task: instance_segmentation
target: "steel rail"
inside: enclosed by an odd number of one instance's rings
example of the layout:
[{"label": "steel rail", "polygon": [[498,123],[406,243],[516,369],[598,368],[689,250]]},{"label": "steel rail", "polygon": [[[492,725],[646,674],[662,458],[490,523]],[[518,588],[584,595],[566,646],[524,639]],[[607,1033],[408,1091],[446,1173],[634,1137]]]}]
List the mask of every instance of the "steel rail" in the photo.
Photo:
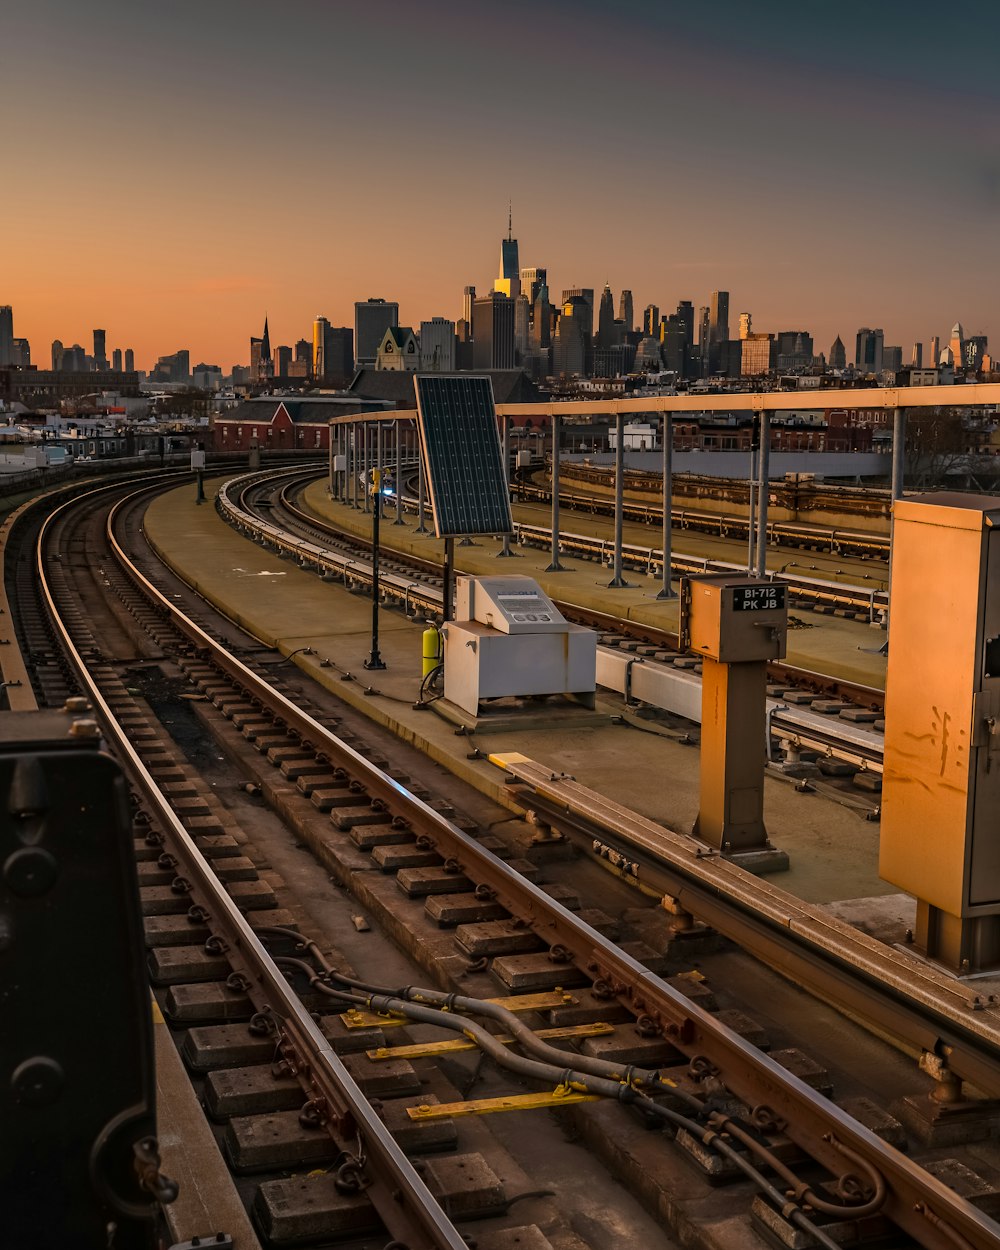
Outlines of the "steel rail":
[{"label": "steel rail", "polygon": [[954,1250],[957,1234],[976,1250],[996,1250],[1000,1226],[976,1208],[654,974],[458,828],[277,691],[213,639],[154,586],[131,561],[113,534],[109,537],[116,557],[132,581],[179,629],[224,672],[273,711],[294,734],[360,781],[372,801],[395,813],[428,838],[430,846],[478,886],[484,886],[509,911],[529,924],[546,941],[563,947],[573,963],[590,978],[604,979],[633,1011],[656,1018],[664,1037],[689,1058],[705,1057],[727,1087],[751,1107],[766,1106],[785,1123],[787,1136],[836,1176],[841,1174],[853,1154],[878,1170],[888,1185],[884,1213],[927,1250]]},{"label": "steel rail", "polygon": [[[855,550],[883,559],[888,559],[888,539],[877,535],[825,526],[813,527],[780,521],[769,521],[767,529],[769,541],[790,546],[826,544],[831,555],[853,554]],[[745,537],[749,520],[734,514],[718,513],[676,507],[671,510],[673,529],[691,530],[720,537]],[[614,499],[610,496],[560,490],[560,500],[571,509],[596,515],[611,515],[614,509]],[[652,524],[663,519],[662,505],[626,498],[623,505],[625,518],[639,524]],[[552,498],[549,488],[531,483],[520,482],[515,489],[520,501],[532,501],[544,504]]]},{"label": "steel rail", "polygon": [[[340,1148],[350,1153],[360,1142],[376,1166],[368,1172],[371,1183],[366,1190],[392,1237],[418,1250],[467,1250],[466,1242],[388,1131],[278,967],[225,890],[151,776],[87,668],[62,617],[47,576],[44,552],[49,530],[65,509],[80,501],[74,500],[53,511],[41,526],[36,549],[36,563],[41,594],[63,646],[115,752],[158,821],[169,834],[173,847],[194,889],[209,901],[210,921],[227,945],[227,957],[249,982],[248,995],[273,1020],[282,1038],[285,1057],[292,1060],[316,1099],[323,1100],[327,1129]],[[155,590],[128,558],[112,531],[117,511],[147,491],[142,489],[119,502],[108,512],[107,535],[115,555],[132,580],[148,592]],[[220,649],[194,623],[184,618],[200,644],[214,652]],[[181,616],[158,591],[151,597],[175,616]],[[251,677],[250,671],[239,665],[245,677]]]},{"label": "steel rail", "polygon": [[[773,680],[822,692],[839,693],[863,706],[881,708],[884,703],[884,691],[781,662],[768,665],[768,674]],[[612,634],[628,627],[633,633],[640,628],[642,638],[661,644],[666,649],[677,648],[677,633],[642,622],[626,621],[612,614],[554,598],[556,605],[568,619]],[[276,547],[297,558],[301,558],[300,543],[287,542],[287,532],[247,512],[241,513],[228,498],[227,488],[241,479],[233,479],[217,496],[217,508],[224,519],[242,532],[251,534],[255,526]],[[395,575],[398,586],[390,579],[383,589],[392,597],[419,603],[432,613],[441,611],[440,592],[427,588],[421,583]],[[370,577],[363,566],[355,565],[349,570],[326,550],[309,545],[307,563],[319,563],[322,554],[331,559],[327,570],[356,584],[370,584]],[[325,533],[342,533],[331,525],[283,500],[283,505],[308,526]],[[406,555],[406,559],[415,566],[437,575],[440,571],[437,565]],[[347,538],[361,547],[365,540],[347,533]],[[407,598],[407,587],[416,592]],[[699,561],[698,570],[703,571]]]},{"label": "steel rail", "polygon": [[855,1016],[860,1016],[911,1048],[945,1056],[952,1071],[991,1097],[1000,1097],[1000,1059],[998,1010],[980,994],[904,952],[894,952],[877,940],[728,861],[697,840],[633,813],[527,759],[501,755],[490,758],[509,773],[512,797],[598,856],[649,894],[675,898],[682,909],[734,941],[811,992]]},{"label": "steel rail", "polygon": [[[260,519],[247,510],[240,511],[228,497],[228,483],[218,495],[220,514],[243,532],[256,529],[258,535],[266,535],[268,542],[287,554],[323,569],[329,574],[362,584],[370,584],[370,571],[368,567],[302,540],[271,522]],[[804,747],[847,752],[845,758],[881,766],[882,750],[874,744],[867,748],[842,740],[827,726],[820,727],[796,710],[786,708],[772,716],[771,722],[778,738],[798,737]],[[441,611],[441,592],[408,577],[388,571],[381,574],[382,589],[387,596],[402,601],[408,613],[412,605],[420,605],[433,614]],[[796,684],[823,687],[830,684],[830,677],[777,663],[770,667],[771,676]],[[561,601],[557,604],[569,618],[614,631],[622,623],[615,618]],[[855,701],[867,706],[881,707],[885,693],[874,688],[838,681],[837,685]],[[286,498],[287,486],[281,492],[282,503],[305,527],[321,532],[330,532],[331,527],[291,504]],[[665,646],[676,645],[676,636],[650,629],[653,634],[662,636]],[[241,502],[256,483],[239,486]],[[435,572],[437,567],[414,559],[416,566]]]}]

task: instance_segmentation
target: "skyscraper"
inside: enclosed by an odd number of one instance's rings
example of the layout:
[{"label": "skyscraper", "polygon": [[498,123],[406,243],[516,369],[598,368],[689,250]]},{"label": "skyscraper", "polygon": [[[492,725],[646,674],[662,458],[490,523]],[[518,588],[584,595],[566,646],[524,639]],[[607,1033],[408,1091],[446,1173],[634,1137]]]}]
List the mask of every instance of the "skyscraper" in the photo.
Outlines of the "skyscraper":
[{"label": "skyscraper", "polygon": [[52,370],[57,372],[63,370],[64,356],[64,346],[61,340],[56,339],[52,341],[51,350],[51,366]]},{"label": "skyscraper", "polygon": [[513,300],[520,292],[520,272],[518,256],[518,244],[516,239],[512,237],[512,213],[509,205],[508,226],[508,236],[501,243],[499,274],[494,284],[494,290],[507,296]]},{"label": "skyscraper", "polygon": [[431,320],[420,322],[420,370],[427,372],[455,372],[455,346],[456,342],[455,323],[448,318],[436,317]]},{"label": "skyscraper", "polygon": [[26,338],[16,337],[13,340],[13,363],[17,368],[27,369],[31,366],[30,343]]},{"label": "skyscraper", "polygon": [[523,359],[529,349],[530,320],[531,316],[531,305],[527,297],[522,291],[515,300],[515,347],[519,359]]},{"label": "skyscraper", "polygon": [[710,307],[710,328],[709,339],[711,343],[723,343],[728,341],[729,335],[729,293],[725,291],[716,291],[712,293]]},{"label": "skyscraper", "polygon": [[314,319],[313,328],[312,361],[312,375],[317,378],[323,378],[326,374],[326,332],[331,327],[326,317],[318,316]]},{"label": "skyscraper", "polygon": [[838,334],[830,350],[829,365],[830,369],[842,369],[846,368],[846,348]]},{"label": "skyscraper", "polygon": [[739,314],[739,340],[747,339],[752,330],[752,314],[747,311]]},{"label": "skyscraper", "polygon": [[355,365],[354,358],[354,337],[350,327],[332,327],[326,317],[319,316],[314,320],[312,354],[312,373],[317,380],[348,379],[353,375]]},{"label": "skyscraper", "polygon": [[937,368],[940,363],[940,337],[935,335],[931,337],[929,346],[930,350],[929,354],[930,358],[930,367]]},{"label": "skyscraper", "polygon": [[583,375],[587,369],[588,359],[592,351],[590,328],[592,324],[592,309],[582,295],[571,295],[563,301],[562,311],[557,325],[553,348],[553,373],[557,376]]},{"label": "skyscraper", "polygon": [[689,347],[687,340],[687,329],[683,316],[678,312],[665,317],[661,323],[664,365],[666,369],[675,373],[678,378],[684,377],[687,372],[688,364],[687,356]]},{"label": "skyscraper", "polygon": [[632,333],[634,326],[633,301],[631,290],[623,289],[620,296],[619,305],[618,320],[623,323],[623,327],[626,333]]},{"label": "skyscraper", "polygon": [[277,377],[288,377],[293,355],[291,346],[278,346],[274,348],[273,357],[273,374]]},{"label": "skyscraper", "polygon": [[397,302],[389,302],[380,298],[369,298],[355,303],[355,354],[358,367],[370,367],[374,365],[377,352],[387,328],[398,326],[399,307]]},{"label": "skyscraper", "polygon": [[881,328],[873,329],[863,327],[857,331],[855,364],[858,369],[864,372],[878,373],[882,371],[883,365],[883,355],[884,333]]},{"label": "skyscraper", "polygon": [[94,371],[105,371],[108,367],[108,362],[106,348],[106,331],[103,329],[93,329],[93,367]]},{"label": "skyscraper", "polygon": [[711,314],[710,307],[704,306],[699,309],[698,319],[699,331],[698,347],[699,351],[701,376],[707,376],[711,370]]},{"label": "skyscraper", "polygon": [[134,350],[130,348],[125,350],[124,357],[124,365],[126,373],[135,371]]},{"label": "skyscraper", "polygon": [[953,360],[956,369],[963,367],[965,362],[964,343],[965,338],[963,328],[960,322],[956,322],[952,329],[949,344],[952,352]]},{"label": "skyscraper", "polygon": [[118,372],[122,371],[122,366],[123,362],[122,351],[120,348],[114,348],[112,356],[112,367],[114,371]]},{"label": "skyscraper", "polygon": [[0,306],[0,367],[9,367],[13,362],[13,320],[12,305]]},{"label": "skyscraper", "polygon": [[471,328],[472,320],[472,312],[473,304],[476,298],[476,288],[473,284],[464,288],[463,295],[462,318]]},{"label": "skyscraper", "polygon": [[911,356],[911,367],[922,368],[922,343],[918,341],[913,344]]},{"label": "skyscraper", "polygon": [[643,314],[643,336],[656,338],[659,336],[660,318],[660,310],[655,304],[651,304],[645,307]]},{"label": "skyscraper", "polygon": [[615,319],[613,294],[607,282],[602,293],[599,308],[597,343],[598,347],[605,348],[612,346],[615,340]]},{"label": "skyscraper", "polygon": [[520,277],[521,291],[528,299],[531,306],[535,304],[540,286],[547,284],[547,269],[540,267],[521,268]]},{"label": "skyscraper", "polygon": [[532,311],[530,340],[533,351],[543,351],[551,346],[551,310],[547,285],[543,282],[538,289]]},{"label": "skyscraper", "polygon": [[473,368],[479,370],[511,369],[515,367],[515,300],[494,289],[489,295],[475,299],[473,306]]},{"label": "skyscraper", "polygon": [[681,318],[684,323],[686,330],[686,341],[689,349],[693,346],[695,333],[695,314],[692,302],[687,300],[681,300],[677,306],[677,313]]}]

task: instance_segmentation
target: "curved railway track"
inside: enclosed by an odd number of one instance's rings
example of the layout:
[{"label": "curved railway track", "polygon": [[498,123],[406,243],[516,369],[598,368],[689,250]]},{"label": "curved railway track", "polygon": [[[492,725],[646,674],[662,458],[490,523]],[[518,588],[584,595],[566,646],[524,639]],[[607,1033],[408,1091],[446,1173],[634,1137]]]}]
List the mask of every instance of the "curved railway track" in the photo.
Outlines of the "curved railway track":
[{"label": "curved railway track", "polygon": [[[332,1189],[369,1199],[394,1245],[461,1248],[467,1242],[360,1089],[327,1029],[320,1027],[296,988],[341,1012],[334,1036],[342,1043],[353,1022],[372,1028],[406,1022],[445,1027],[536,1083],[554,1084],[565,1103],[597,1097],[619,1102],[751,1180],[771,1226],[827,1248],[843,1242],[845,1228],[896,1246],[995,1247],[1000,1228],[982,1212],[616,944],[490,849],[484,838],[459,826],[279,686],[250,641],[238,656],[226,631],[201,626],[139,567],[115,524],[140,502],[135,496],[111,508],[99,543],[87,538],[75,509],[97,506],[107,491],[62,506],[43,522],[37,542],[37,582],[54,638],[136,788],[143,858],[167,878],[156,897],[181,903],[160,913],[180,921],[163,929],[206,933],[200,947],[171,946],[192,963],[225,963],[223,982],[248,1017],[246,1031],[280,1059],[280,1078],[298,1080],[301,1121],[329,1138],[333,1149]],[[396,878],[406,897],[432,899],[440,909],[460,898],[542,947],[539,958],[557,971],[562,984],[589,987],[556,995],[562,1005],[609,1020],[632,1020],[639,1036],[655,1042],[662,1059],[650,1064],[553,1049],[513,1014],[475,994],[456,994],[436,955],[425,956],[445,981],[443,988],[386,990],[337,968],[308,936],[267,922],[256,883],[235,876],[200,816],[204,800],[185,803],[187,785],[170,786],[178,765],[123,680],[106,636],[96,637],[79,602],[72,569],[93,560],[98,545],[99,578],[150,636],[152,651],[172,660],[314,807],[334,813],[333,826],[381,859],[383,872],[416,857]],[[502,1026],[518,1044],[499,1043],[482,1022]],[[151,963],[162,974],[172,961],[152,951]]]},{"label": "curved railway track", "polygon": [[[252,537],[318,568],[323,575],[347,585],[370,586],[369,543],[336,528],[300,507],[296,497],[315,475],[290,475],[289,480],[273,483],[255,476],[236,478],[230,490],[220,496],[217,505],[227,521],[249,534],[249,516],[258,519]],[[441,616],[441,575],[438,563],[397,555],[382,547],[383,595],[400,603],[409,616],[416,610]],[[881,710],[884,705],[884,690],[781,662],[768,666],[769,679],[775,684],[841,699],[860,707]],[[677,646],[677,633],[600,612],[586,606],[554,599],[561,612],[570,620],[590,627],[605,635],[618,635],[659,649],[674,650]],[[697,561],[687,571],[713,571],[715,567],[711,562]],[[331,551],[345,557],[329,561]],[[546,545],[550,531],[544,531]]]}]

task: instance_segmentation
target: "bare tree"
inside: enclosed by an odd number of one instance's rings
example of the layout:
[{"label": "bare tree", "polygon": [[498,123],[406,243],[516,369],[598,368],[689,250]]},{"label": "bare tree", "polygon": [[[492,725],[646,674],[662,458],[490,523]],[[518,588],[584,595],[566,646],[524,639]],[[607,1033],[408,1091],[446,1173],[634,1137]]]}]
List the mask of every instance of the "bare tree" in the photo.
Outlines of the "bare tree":
[{"label": "bare tree", "polygon": [[918,489],[943,486],[956,478],[967,479],[970,472],[970,463],[974,457],[969,449],[978,445],[980,434],[976,421],[961,410],[947,407],[910,410],[907,416],[906,447],[906,475],[908,484]]}]

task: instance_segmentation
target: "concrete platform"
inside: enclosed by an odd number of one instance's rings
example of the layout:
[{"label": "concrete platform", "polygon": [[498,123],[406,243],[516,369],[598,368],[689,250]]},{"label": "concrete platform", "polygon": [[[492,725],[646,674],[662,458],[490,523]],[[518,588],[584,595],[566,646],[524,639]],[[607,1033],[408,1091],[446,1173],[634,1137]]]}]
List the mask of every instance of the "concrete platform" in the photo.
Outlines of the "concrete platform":
[{"label": "concrete platform", "polygon": [[[145,532],[162,557],[202,593],[264,642],[280,651],[320,684],[495,800],[504,802],[503,774],[475,753],[476,737],[456,736],[455,727],[426,710],[413,710],[419,693],[422,624],[407,621],[399,611],[385,610],[380,617],[380,649],[388,669],[371,675],[362,666],[370,651],[371,602],[255,546],[224,523],[210,505],[196,506],[192,487],[185,487],[159,497],[146,512]],[[698,811],[697,749],[630,725],[612,723],[622,707],[619,695],[597,695],[604,722],[593,723],[593,713],[580,709],[590,723],[530,728],[521,724],[488,737],[489,752],[519,751],[678,831],[690,831]],[[828,902],[895,893],[877,874],[878,828],[858,812],[815,794],[803,796],[783,781],[765,781],[765,813],[772,842],[790,857],[791,869],[781,877],[781,886],[809,902]],[[546,553],[531,551],[508,561],[495,559],[495,543],[455,549],[460,568],[528,573],[554,596],[669,627],[676,624],[676,604],[655,602],[657,583],[629,575],[644,585],[628,590],[607,590],[607,570],[580,561],[572,573],[545,575]],[[860,644],[873,645],[882,636],[866,626],[835,618],[813,618],[823,624],[790,633],[791,661],[877,686],[883,679],[885,660],[857,650]],[[413,521],[403,527],[383,526],[385,541],[438,560],[441,543],[413,532]],[[365,532],[371,518],[326,500],[321,483],[309,492],[317,507]],[[221,479],[205,484],[210,501]]]}]

